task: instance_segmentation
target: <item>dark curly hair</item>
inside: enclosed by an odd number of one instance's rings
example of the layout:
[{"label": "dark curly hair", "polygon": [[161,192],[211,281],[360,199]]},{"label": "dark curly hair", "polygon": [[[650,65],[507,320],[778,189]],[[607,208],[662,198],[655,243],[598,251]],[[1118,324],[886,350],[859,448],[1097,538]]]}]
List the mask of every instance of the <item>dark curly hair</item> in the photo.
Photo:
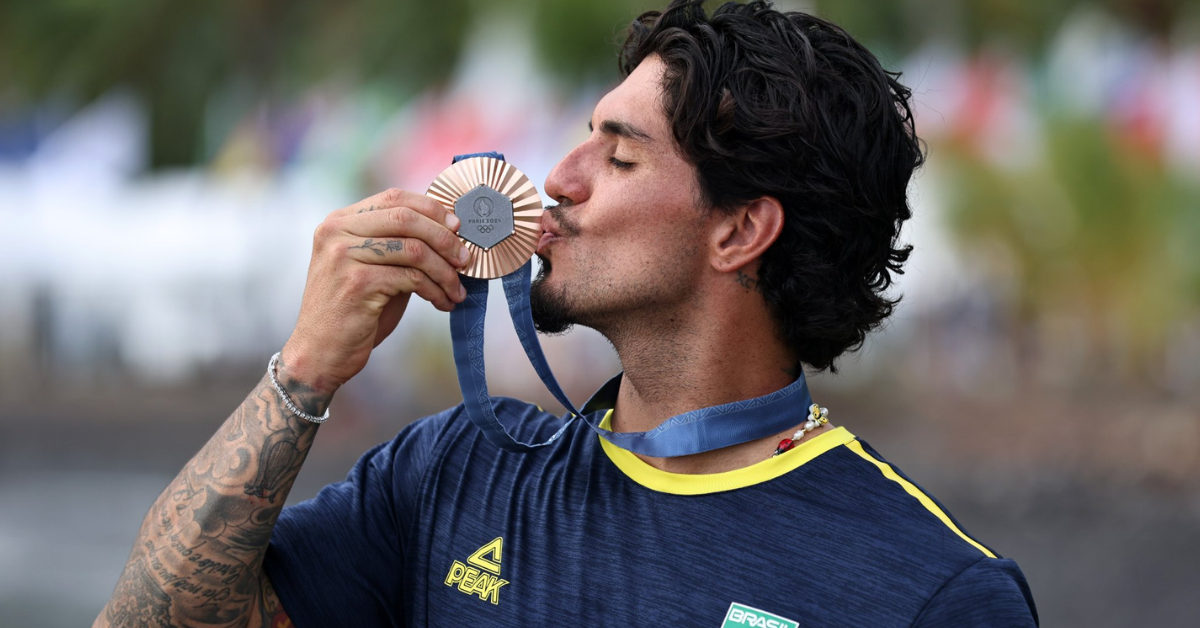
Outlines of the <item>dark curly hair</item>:
[{"label": "dark curly hair", "polygon": [[667,65],[663,81],[665,111],[682,154],[696,167],[703,200],[711,207],[728,211],[765,194],[779,199],[786,211],[783,233],[762,257],[758,284],[785,339],[803,363],[817,370],[835,370],[835,359],[862,346],[868,332],[878,327],[900,301],[884,295],[913,248],[896,243],[902,223],[912,215],[906,198],[908,181],[924,161],[923,145],[915,134],[909,89],[898,81],[899,73],[885,70],[873,54],[835,24],[804,13],[775,11],[768,2],[726,3],[707,16],[699,0],[675,1],[663,11],[644,12],[630,26],[619,58],[625,77],[646,57],[657,54]]}]

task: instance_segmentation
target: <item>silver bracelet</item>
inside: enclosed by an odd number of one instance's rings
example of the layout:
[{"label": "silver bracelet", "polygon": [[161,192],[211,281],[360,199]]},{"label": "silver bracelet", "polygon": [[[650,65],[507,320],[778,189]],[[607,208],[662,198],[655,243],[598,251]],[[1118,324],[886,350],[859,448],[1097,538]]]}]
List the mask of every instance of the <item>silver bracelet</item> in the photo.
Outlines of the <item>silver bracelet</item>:
[{"label": "silver bracelet", "polygon": [[317,417],[300,410],[292,401],[277,381],[276,376],[276,365],[281,356],[281,352],[278,352],[272,356],[269,362],[267,371],[272,385],[280,397],[284,405],[296,416],[307,421],[318,424],[323,423],[328,420],[330,416],[328,407],[322,417]]}]

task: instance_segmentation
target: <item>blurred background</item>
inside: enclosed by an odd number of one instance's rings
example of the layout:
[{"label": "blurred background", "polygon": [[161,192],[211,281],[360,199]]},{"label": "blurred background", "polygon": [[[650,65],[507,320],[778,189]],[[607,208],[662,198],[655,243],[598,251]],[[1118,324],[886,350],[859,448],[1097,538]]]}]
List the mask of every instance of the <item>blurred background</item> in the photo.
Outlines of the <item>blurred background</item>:
[{"label": "blurred background", "polygon": [[[393,185],[422,191],[455,153],[498,149],[540,184],[558,159],[584,137],[592,106],[618,79],[614,51],[625,23],[665,0],[344,0],[211,0],[4,0],[0,10],[0,627],[88,626],[111,592],[149,503],[257,381],[296,320],[313,230],[326,213]],[[1200,6],[1188,0],[829,0],[778,4],[830,17],[866,43],[914,89],[918,127],[931,156],[911,188],[915,214],[904,235],[916,250],[899,287],[906,297],[890,324],[832,376],[816,376],[811,386],[836,421],[867,440],[941,499],[971,532],[1024,567],[1046,626],[1195,626],[1200,620],[1200,214]],[[404,324],[340,394],[292,495],[293,504],[342,476],[359,454],[415,418],[459,402],[445,314],[414,304]],[[586,329],[544,343],[567,392],[580,401],[620,367],[604,340]],[[491,390],[555,406],[519,351],[503,308],[488,330]]]}]

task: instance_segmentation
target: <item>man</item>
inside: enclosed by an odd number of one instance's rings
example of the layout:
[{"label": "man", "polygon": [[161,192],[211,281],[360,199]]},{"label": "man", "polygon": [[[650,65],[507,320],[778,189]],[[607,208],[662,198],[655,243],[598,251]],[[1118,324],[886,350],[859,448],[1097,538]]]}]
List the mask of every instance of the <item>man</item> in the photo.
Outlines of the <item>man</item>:
[{"label": "man", "polygon": [[[547,625],[574,622],[606,626],[1025,626],[1037,623],[1033,602],[1020,569],[973,538],[941,506],[859,439],[799,407],[796,423],[780,433],[694,455],[658,459],[617,448],[577,421],[551,445],[526,454],[503,451],[483,437],[460,407],[414,422],[392,441],[367,452],[346,479],[296,507],[280,510],[318,428],[309,418],[324,412],[336,390],[363,368],[372,349],[397,327],[412,293],[449,312],[465,297],[456,270],[466,262],[453,215],[420,194],[391,190],[332,213],[318,228],[299,320],[278,364],[154,503],[99,626],[308,626]],[[589,136],[555,167],[544,188],[560,205],[547,212],[538,252],[544,265],[531,294],[535,318],[543,332],[583,324],[603,332],[619,353],[624,375],[592,398],[591,409],[611,409],[604,423],[616,433],[649,431],[675,415],[775,394],[797,380],[801,366],[825,370],[883,320],[896,302],[882,295],[910,251],[895,244],[901,223],[910,216],[905,187],[923,159],[904,86],[837,26],[801,13],[778,13],[762,2],[723,5],[709,18],[695,2],[677,2],[633,22],[621,57],[626,79],[596,105]],[[516,399],[494,399],[497,413],[529,439],[544,438],[562,421]]]}]

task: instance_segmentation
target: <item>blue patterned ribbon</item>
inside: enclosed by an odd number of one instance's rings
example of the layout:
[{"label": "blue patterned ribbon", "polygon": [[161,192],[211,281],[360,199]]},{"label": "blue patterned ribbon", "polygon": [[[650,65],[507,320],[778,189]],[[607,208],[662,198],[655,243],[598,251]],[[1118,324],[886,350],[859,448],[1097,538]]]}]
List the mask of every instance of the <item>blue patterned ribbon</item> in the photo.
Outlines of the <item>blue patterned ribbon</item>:
[{"label": "blue patterned ribbon", "polygon": [[[504,426],[495,413],[487,388],[484,357],[484,326],[488,296],[488,280],[460,276],[468,297],[450,313],[450,322],[458,380],[469,419],[481,429],[490,442],[508,451],[524,452],[548,445],[558,439],[574,419],[581,419],[599,435],[615,445],[638,454],[656,457],[676,457],[709,451],[771,436],[803,422],[812,403],[803,373],[789,386],[761,397],[690,411],[670,418],[654,429],[644,432],[613,432],[599,426],[614,401],[621,375],[612,379],[579,411],[558,384],[541,349],[532,319],[529,299],[533,261],[528,261],[517,270],[501,278],[514,326],[522,347],[540,378],[552,394],[569,412],[567,419],[557,432],[544,441],[528,443],[517,440]],[[504,160],[500,153],[490,152],[456,156],[454,162],[479,155]]]}]

